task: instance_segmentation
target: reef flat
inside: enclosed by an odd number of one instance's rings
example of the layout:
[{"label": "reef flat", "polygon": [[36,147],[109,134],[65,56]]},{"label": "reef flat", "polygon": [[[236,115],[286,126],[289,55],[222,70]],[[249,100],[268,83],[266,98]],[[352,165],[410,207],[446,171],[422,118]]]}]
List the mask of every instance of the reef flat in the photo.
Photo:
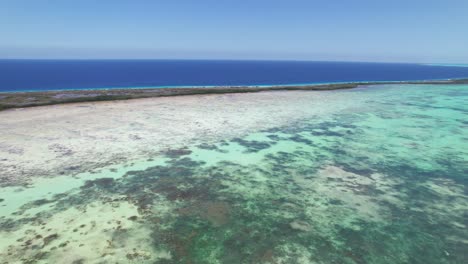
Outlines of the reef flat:
[{"label": "reef flat", "polygon": [[106,102],[87,102],[0,111],[0,263],[335,263],[465,263],[468,244],[468,195],[466,191],[468,183],[468,84],[391,84],[326,91],[272,91],[151,98]]},{"label": "reef flat", "polygon": [[361,82],[347,83],[325,84],[297,85],[256,86],[230,86],[208,87],[165,88],[144,88],[122,89],[103,89],[81,90],[44,91],[36,92],[0,92],[0,111],[7,109],[60,104],[81,102],[104,101],[123,100],[144,98],[189,95],[212,94],[245,93],[272,91],[300,90],[315,91],[350,89],[365,85],[405,84],[468,84],[468,79],[454,79],[452,80],[405,81],[397,82]]}]

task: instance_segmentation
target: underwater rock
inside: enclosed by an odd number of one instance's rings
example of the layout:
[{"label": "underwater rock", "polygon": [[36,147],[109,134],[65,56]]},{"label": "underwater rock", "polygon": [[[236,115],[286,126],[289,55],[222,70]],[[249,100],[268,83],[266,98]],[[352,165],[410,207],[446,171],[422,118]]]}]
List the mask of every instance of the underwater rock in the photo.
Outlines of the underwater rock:
[{"label": "underwater rock", "polygon": [[307,223],[302,221],[296,220],[289,224],[292,229],[302,231],[307,232],[312,230],[312,227]]},{"label": "underwater rock", "polygon": [[46,199],[39,199],[37,200],[36,200],[32,202],[31,201],[31,205],[36,206],[41,206],[45,204],[51,203],[54,202]]},{"label": "underwater rock", "polygon": [[204,202],[202,203],[197,203],[190,206],[180,208],[176,211],[181,215],[192,216],[197,216],[211,223],[214,227],[219,227],[229,223],[230,219],[230,215],[231,207],[228,203],[224,202]]},{"label": "underwater rock", "polygon": [[65,170],[70,170],[71,171],[75,170],[79,170],[82,168],[79,166],[68,166],[70,167],[66,167]]},{"label": "underwater rock", "polygon": [[49,244],[53,241],[58,238],[58,234],[52,234],[44,238],[43,239],[43,247],[47,246]]},{"label": "underwater rock", "polygon": [[268,138],[274,141],[279,141],[280,139],[281,138],[277,135],[273,134],[269,135],[267,135],[267,139]]},{"label": "underwater rock", "polygon": [[219,150],[219,148],[215,145],[214,144],[202,143],[203,144],[199,144],[197,147],[201,149],[208,150]]},{"label": "underwater rock", "polygon": [[295,135],[291,137],[290,136],[289,140],[300,143],[303,143],[308,145],[312,145],[314,143],[311,140],[307,139],[300,135]]},{"label": "underwater rock", "polygon": [[246,152],[249,153],[254,153],[262,150],[267,149],[271,147],[271,144],[267,142],[263,142],[254,140],[247,140],[239,138],[236,138],[232,139],[232,142],[235,142],[244,147],[247,148]]},{"label": "underwater rock", "polygon": [[111,187],[114,183],[115,180],[112,178],[98,178],[100,179],[93,180],[89,180],[85,182],[85,184],[80,188],[90,188],[95,186],[101,188],[107,188]]},{"label": "underwater rock", "polygon": [[183,149],[170,149],[164,152],[165,155],[171,158],[177,158],[183,156],[188,155],[192,153],[192,151],[186,148],[181,148]]},{"label": "underwater rock", "polygon": [[138,216],[132,216],[128,217],[128,220],[135,221],[138,219]]},{"label": "underwater rock", "polygon": [[127,259],[130,260],[146,259],[146,260],[150,259],[151,255],[150,253],[143,251],[137,251],[135,248],[133,252],[134,253],[128,253],[126,256]]},{"label": "underwater rock", "polygon": [[85,263],[85,260],[82,258],[75,260],[71,263],[74,264],[81,264]]},{"label": "underwater rock", "polygon": [[210,221],[213,225],[218,226],[224,225],[225,224],[229,222],[229,214],[230,208],[228,204],[224,202],[211,202],[206,204],[206,214],[204,214],[204,218],[205,218]]}]

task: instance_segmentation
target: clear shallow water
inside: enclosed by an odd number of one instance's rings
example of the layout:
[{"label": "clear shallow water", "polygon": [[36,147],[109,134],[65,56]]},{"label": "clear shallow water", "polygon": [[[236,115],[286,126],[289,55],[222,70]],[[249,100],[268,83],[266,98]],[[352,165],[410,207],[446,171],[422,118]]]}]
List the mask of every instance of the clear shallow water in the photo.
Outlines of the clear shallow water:
[{"label": "clear shallow water", "polygon": [[183,149],[175,149],[133,164],[123,164],[72,177],[65,176],[48,179],[39,179],[27,188],[19,186],[0,188],[0,229],[0,259],[4,261],[19,260],[43,263],[128,263],[436,263],[464,263],[468,244],[467,218],[468,206],[467,186],[468,150],[468,86],[393,85],[336,92],[365,98],[352,108],[330,116],[314,116],[292,124],[263,131],[255,131],[242,137],[207,144],[202,138]]},{"label": "clear shallow water", "polygon": [[0,91],[31,91],[71,89],[150,87],[210,86],[261,85],[273,85],[348,82],[365,81],[395,81],[464,78],[468,78],[468,68],[446,65],[401,64],[389,63],[328,62],[284,61],[221,61],[183,60],[0,60]]}]

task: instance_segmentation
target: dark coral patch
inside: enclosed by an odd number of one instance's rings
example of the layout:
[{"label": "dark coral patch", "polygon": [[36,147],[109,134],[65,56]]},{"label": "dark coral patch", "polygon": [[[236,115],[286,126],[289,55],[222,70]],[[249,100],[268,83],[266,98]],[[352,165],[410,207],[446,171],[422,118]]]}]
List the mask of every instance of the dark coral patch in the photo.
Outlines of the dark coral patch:
[{"label": "dark coral patch", "polygon": [[213,144],[203,143],[196,146],[200,149],[216,151],[222,153],[227,153],[227,151],[225,150],[220,149],[217,145]]},{"label": "dark coral patch", "polygon": [[307,139],[304,137],[300,135],[295,135],[289,138],[289,140],[291,140],[295,142],[302,143],[309,145],[311,145],[314,143],[311,140]]},{"label": "dark coral patch", "polygon": [[49,235],[43,238],[43,247],[47,246],[49,244],[53,241],[57,239],[58,239],[58,234],[53,234]]},{"label": "dark coral patch", "polygon": [[234,142],[235,142],[244,147],[247,149],[246,152],[257,152],[271,147],[272,144],[265,142],[253,140],[247,140],[239,138],[235,138],[231,141]]},{"label": "dark coral patch", "polygon": [[101,178],[94,180],[90,180],[86,181],[84,185],[80,188],[86,189],[87,188],[95,187],[103,189],[108,189],[113,187],[115,182],[116,181],[112,178]]},{"label": "dark coral patch", "polygon": [[177,158],[183,156],[188,155],[192,153],[192,151],[186,148],[183,148],[179,149],[170,149],[164,152],[164,156],[165,155],[170,158]]}]

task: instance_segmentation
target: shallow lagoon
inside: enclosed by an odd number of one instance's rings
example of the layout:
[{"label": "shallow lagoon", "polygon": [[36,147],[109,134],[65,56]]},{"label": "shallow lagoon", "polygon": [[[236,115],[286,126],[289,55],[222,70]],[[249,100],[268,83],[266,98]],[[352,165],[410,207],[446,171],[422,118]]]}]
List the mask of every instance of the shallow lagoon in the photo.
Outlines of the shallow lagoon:
[{"label": "shallow lagoon", "polygon": [[468,195],[466,190],[468,175],[468,85],[387,85],[333,92],[351,98],[365,98],[351,106],[331,114],[315,115],[284,125],[246,133],[241,136],[214,141],[201,138],[185,146],[150,155],[144,159],[112,165],[76,175],[36,179],[27,186],[6,186],[0,189],[0,261],[11,263],[413,263],[463,263],[467,259],[468,239]]}]

